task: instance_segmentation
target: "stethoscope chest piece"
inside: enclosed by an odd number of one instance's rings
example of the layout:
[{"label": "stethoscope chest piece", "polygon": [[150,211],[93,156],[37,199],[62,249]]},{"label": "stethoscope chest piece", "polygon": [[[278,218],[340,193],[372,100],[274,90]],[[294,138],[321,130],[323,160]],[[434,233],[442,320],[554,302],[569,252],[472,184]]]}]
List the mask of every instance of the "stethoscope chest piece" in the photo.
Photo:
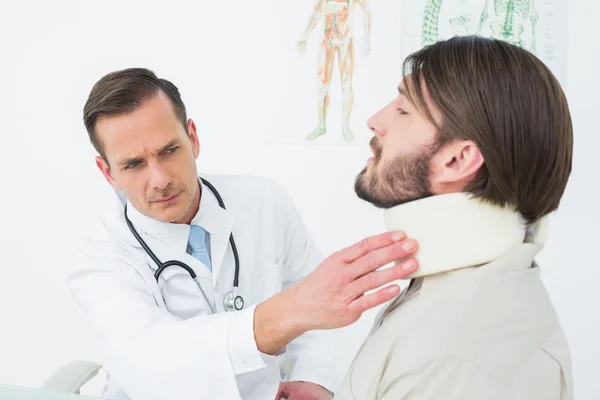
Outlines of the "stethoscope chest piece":
[{"label": "stethoscope chest piece", "polygon": [[244,301],[243,298],[233,291],[229,291],[224,298],[224,306],[225,310],[232,310],[234,309],[239,311],[243,309],[244,305]]}]

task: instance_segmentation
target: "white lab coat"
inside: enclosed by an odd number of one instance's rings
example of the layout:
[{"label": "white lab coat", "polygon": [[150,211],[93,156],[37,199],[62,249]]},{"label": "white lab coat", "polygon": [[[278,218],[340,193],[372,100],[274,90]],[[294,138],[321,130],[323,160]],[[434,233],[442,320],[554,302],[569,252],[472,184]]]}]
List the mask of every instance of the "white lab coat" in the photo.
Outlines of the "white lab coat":
[{"label": "white lab coat", "polygon": [[[212,315],[203,296],[184,269],[169,266],[162,274],[158,284],[153,275],[157,267],[137,242],[125,224],[122,205],[116,206],[86,240],[78,255],[78,262],[67,280],[68,287],[76,301],[87,316],[99,340],[104,357],[102,361],[109,374],[104,397],[116,399],[216,399],[273,400],[282,377],[281,359],[285,356],[294,369],[288,379],[314,382],[334,391],[340,383],[344,371],[334,371],[335,331],[315,331],[304,334],[291,343],[278,356],[269,356],[258,352],[253,332],[254,306],[299,281],[322,261],[322,255],[304,226],[301,216],[284,190],[272,180],[247,176],[215,176],[206,178],[218,189],[228,210],[222,210],[209,189],[203,185],[200,211],[192,223],[199,221],[209,233],[213,268],[212,274],[203,264],[185,252],[189,225],[165,224],[147,217],[128,205],[128,215],[145,241],[162,262],[177,258],[194,269],[217,313]],[[233,287],[234,259],[228,240],[232,231],[240,257],[239,290],[245,301],[245,308],[238,312],[224,312],[223,297]]]}]

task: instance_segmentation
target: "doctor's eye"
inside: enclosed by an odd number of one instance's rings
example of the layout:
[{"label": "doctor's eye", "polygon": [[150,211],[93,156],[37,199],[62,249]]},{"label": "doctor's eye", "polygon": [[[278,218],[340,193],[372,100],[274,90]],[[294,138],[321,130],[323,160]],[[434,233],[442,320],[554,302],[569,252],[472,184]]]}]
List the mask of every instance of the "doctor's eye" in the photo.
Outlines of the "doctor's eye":
[{"label": "doctor's eye", "polygon": [[400,115],[404,115],[408,114],[405,110],[401,108],[397,108],[397,110]]},{"label": "doctor's eye", "polygon": [[174,147],[169,148],[163,152],[165,153],[163,154],[172,154],[176,152],[176,150],[180,147],[178,146],[174,146]]},{"label": "doctor's eye", "polygon": [[141,162],[142,161],[132,161],[128,163],[122,168],[125,170],[132,169],[138,166]]}]

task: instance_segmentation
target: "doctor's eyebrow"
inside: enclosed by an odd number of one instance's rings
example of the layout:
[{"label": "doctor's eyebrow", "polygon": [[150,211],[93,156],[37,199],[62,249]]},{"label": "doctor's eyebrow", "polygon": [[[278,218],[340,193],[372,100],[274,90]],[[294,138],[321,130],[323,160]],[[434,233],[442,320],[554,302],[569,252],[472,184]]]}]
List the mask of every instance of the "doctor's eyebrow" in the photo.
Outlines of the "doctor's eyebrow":
[{"label": "doctor's eyebrow", "polygon": [[[130,167],[132,167],[144,161],[144,157],[134,157],[132,158],[128,158],[120,162],[118,165],[123,168]],[[179,144],[179,140],[175,139],[173,140],[172,140],[167,144],[159,149],[157,153],[159,155],[164,152],[178,145]]]}]

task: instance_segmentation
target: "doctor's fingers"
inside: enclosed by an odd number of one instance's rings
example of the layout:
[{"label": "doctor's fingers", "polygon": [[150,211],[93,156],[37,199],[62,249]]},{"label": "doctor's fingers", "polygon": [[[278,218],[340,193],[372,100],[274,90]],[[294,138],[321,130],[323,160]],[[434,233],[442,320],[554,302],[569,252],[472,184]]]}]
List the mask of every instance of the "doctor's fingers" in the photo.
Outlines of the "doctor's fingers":
[{"label": "doctor's fingers", "polygon": [[388,232],[368,237],[348,247],[337,252],[337,256],[345,263],[351,263],[373,251],[395,244],[406,239],[405,233],[400,231],[396,231],[394,232]]},{"label": "doctor's fingers", "polygon": [[394,284],[394,285],[387,286],[367,295],[367,294],[361,296],[349,303],[347,308],[348,312],[359,317],[366,311],[385,303],[391,300],[400,294],[400,287]]},{"label": "doctor's fingers", "polygon": [[345,267],[346,271],[343,272],[352,280],[354,280],[360,277],[378,269],[392,262],[397,262],[413,255],[418,246],[416,241],[411,239],[407,239],[379,249],[369,252],[356,260]]},{"label": "doctor's fingers", "polygon": [[413,256],[391,267],[381,270],[373,271],[362,276],[357,279],[348,286],[348,292],[352,299],[355,299],[361,296],[366,292],[370,291],[397,280],[402,279],[411,274],[418,269],[418,262]]}]

